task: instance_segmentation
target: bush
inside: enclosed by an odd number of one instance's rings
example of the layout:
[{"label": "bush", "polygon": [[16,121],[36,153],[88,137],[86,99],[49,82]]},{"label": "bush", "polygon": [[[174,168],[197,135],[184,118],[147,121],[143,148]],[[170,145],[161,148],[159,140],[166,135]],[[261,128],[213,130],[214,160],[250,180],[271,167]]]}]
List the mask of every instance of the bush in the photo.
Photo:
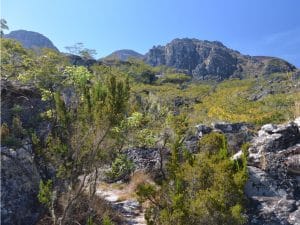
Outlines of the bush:
[{"label": "bush", "polygon": [[39,202],[43,204],[44,205],[49,208],[51,206],[52,188],[52,180],[47,180],[46,182],[42,181],[40,181],[39,188],[38,198]]},{"label": "bush", "polygon": [[113,163],[112,164],[110,171],[105,174],[110,182],[114,182],[120,180],[128,180],[131,173],[133,172],[134,168],[134,163],[130,160],[128,159],[126,155],[122,154],[119,154],[115,159]]},{"label": "bush", "polygon": [[184,74],[168,74],[162,77],[158,80],[158,83],[170,83],[179,84],[190,81],[191,79],[191,77]]},{"label": "bush", "polygon": [[107,214],[106,213],[103,217],[102,221],[103,223],[103,225],[114,225],[114,224],[111,220]]},{"label": "bush", "polygon": [[[200,152],[202,152],[210,154],[215,154],[219,152],[226,151],[227,148],[227,144],[226,137],[222,134],[215,132],[213,132],[209,134],[203,136],[198,143],[198,147]],[[227,154],[226,152],[224,153]]]},{"label": "bush", "polygon": [[10,132],[8,125],[5,123],[4,122],[1,126],[1,138],[2,140],[8,137]]},{"label": "bush", "polygon": [[183,163],[178,164],[178,168],[172,168],[174,176],[168,178],[163,184],[160,189],[156,189],[153,185],[145,184],[139,187],[137,193],[141,200],[148,200],[152,206],[146,211],[146,217],[148,224],[163,225],[181,225],[185,224],[198,225],[241,225],[246,223],[243,206],[244,200],[243,191],[247,176],[246,171],[246,162],[239,163],[230,159],[227,155],[227,146],[225,137],[217,133],[212,133],[206,136],[202,142],[205,149],[195,156],[192,163],[188,160]]},{"label": "bush", "polygon": [[15,137],[20,138],[24,136],[25,132],[25,131],[22,126],[22,123],[19,117],[13,117],[12,124],[12,132]]}]

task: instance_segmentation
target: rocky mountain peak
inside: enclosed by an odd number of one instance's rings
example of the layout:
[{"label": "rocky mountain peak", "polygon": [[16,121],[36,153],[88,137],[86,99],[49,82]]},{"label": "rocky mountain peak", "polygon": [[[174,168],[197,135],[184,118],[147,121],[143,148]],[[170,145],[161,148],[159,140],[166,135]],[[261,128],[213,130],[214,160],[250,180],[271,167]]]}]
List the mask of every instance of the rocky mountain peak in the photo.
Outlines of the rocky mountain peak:
[{"label": "rocky mountain peak", "polygon": [[37,32],[30,31],[24,30],[15,30],[17,31],[12,31],[4,36],[6,38],[13,39],[18,41],[24,46],[22,47],[35,49],[38,48],[49,48],[58,51],[57,47],[52,43],[50,39],[49,39],[43,35]]},{"label": "rocky mountain peak", "polygon": [[146,54],[145,61],[153,66],[164,65],[176,68],[180,71],[191,75],[198,80],[204,80],[208,79],[221,80],[231,77],[244,77],[250,74],[254,76],[264,74],[266,75],[277,72],[285,72],[294,71],[296,67],[281,59],[272,57],[252,57],[244,55],[227,47],[218,41],[211,41],[186,38],[180,39],[176,38],[164,46],[155,46]]}]

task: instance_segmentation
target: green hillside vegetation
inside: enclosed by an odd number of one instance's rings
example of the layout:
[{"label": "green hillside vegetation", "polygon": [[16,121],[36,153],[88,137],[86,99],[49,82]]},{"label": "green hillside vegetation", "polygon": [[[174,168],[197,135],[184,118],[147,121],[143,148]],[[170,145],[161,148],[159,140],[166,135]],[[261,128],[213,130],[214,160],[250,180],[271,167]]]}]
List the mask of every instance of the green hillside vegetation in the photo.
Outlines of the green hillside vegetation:
[{"label": "green hillside vegetation", "polygon": [[[133,166],[129,161],[119,156],[123,149],[134,146],[145,148],[162,145],[170,150],[171,156],[167,164],[167,172],[156,185],[145,184],[139,187],[138,194],[142,201],[150,201],[150,207],[147,211],[147,221],[152,224],[245,224],[243,187],[247,178],[245,157],[238,161],[231,161],[225,137],[214,133],[202,139],[198,153],[192,156],[182,144],[188,134],[189,128],[199,123],[207,124],[218,121],[239,122],[246,122],[258,125],[271,122],[278,123],[294,118],[295,108],[300,99],[299,82],[289,74],[274,74],[248,79],[231,79],[218,83],[214,81],[195,82],[188,76],[166,67],[152,67],[142,61],[132,59],[127,62],[117,62],[108,64],[98,63],[89,67],[70,65],[67,56],[49,49],[44,49],[38,52],[25,49],[17,42],[1,38],[1,71],[2,79],[35,88],[40,92],[43,102],[47,103],[45,111],[36,117],[36,122],[48,122],[53,129],[45,140],[39,137],[37,126],[23,127],[19,115],[15,112],[13,120],[1,124],[1,136],[4,143],[8,143],[12,147],[20,146],[23,138],[28,137],[33,144],[35,153],[46,165],[51,164],[56,174],[43,180],[40,185],[39,201],[48,209],[48,217],[52,220],[49,224],[69,224],[75,219],[82,224],[109,224],[107,216],[114,216],[109,209],[99,216],[95,196],[97,178],[100,174],[98,169],[105,165],[109,165],[113,167],[109,173],[112,179],[122,177],[124,172],[132,171]],[[68,102],[64,94],[66,90],[73,93]],[[14,111],[21,113],[20,107],[14,106]],[[116,218],[111,219],[116,222]]]}]

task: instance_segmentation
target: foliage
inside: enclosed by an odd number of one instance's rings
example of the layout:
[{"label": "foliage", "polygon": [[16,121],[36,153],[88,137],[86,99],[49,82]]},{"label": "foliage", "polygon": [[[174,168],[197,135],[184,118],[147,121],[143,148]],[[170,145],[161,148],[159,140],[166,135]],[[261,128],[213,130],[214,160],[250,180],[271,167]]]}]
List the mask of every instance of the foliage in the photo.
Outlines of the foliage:
[{"label": "foliage", "polygon": [[10,133],[10,131],[8,125],[6,123],[2,123],[1,126],[1,138],[2,140],[8,137]]},{"label": "foliage", "polygon": [[87,48],[85,48],[83,43],[77,43],[73,45],[65,47],[65,48],[69,53],[81,56],[82,57],[85,59],[94,59],[95,55],[97,54],[96,50]]},{"label": "foliage", "polygon": [[112,163],[110,171],[107,172],[106,175],[107,176],[109,180],[113,181],[125,179],[125,180],[129,178],[129,175],[133,172],[134,168],[134,163],[130,160],[128,159],[126,155],[122,154],[119,154]]},{"label": "foliage", "polygon": [[111,220],[107,214],[104,214],[102,221],[103,225],[114,225],[114,224]]},{"label": "foliage", "polygon": [[[15,136],[15,132],[11,129],[9,127],[6,123],[2,123],[1,126],[1,144],[13,148],[18,148],[22,146],[22,142],[21,142],[20,138],[19,138]],[[24,131],[22,127],[21,128],[16,130],[23,132],[21,133],[22,135]],[[15,126],[16,124],[17,120],[16,122],[15,120]],[[15,127],[14,129],[16,129]]]},{"label": "foliage", "polygon": [[[68,187],[66,193],[61,193],[57,190],[59,195],[66,195],[66,203],[62,208],[62,212],[60,218],[62,224],[66,224],[72,218],[71,214],[71,210],[76,204],[79,197],[88,189],[88,198],[92,200],[95,193],[96,184],[95,184],[98,174],[98,168],[104,163],[110,161],[116,151],[119,147],[118,139],[115,135],[114,128],[119,126],[123,120],[126,120],[128,105],[129,92],[130,88],[126,78],[119,80],[112,73],[102,82],[93,79],[92,74],[83,67],[66,67],[65,72],[66,76],[63,84],[74,87],[75,96],[79,96],[76,107],[72,108],[66,103],[60,91],[54,92],[53,96],[55,103],[55,123],[57,124],[50,135],[47,140],[47,147],[44,151],[45,157],[49,159],[51,163],[56,169],[56,178],[63,181]],[[113,176],[121,175],[127,169],[131,169],[130,163],[122,159],[115,163]],[[89,177],[89,182],[85,181],[91,173],[95,177]],[[122,168],[117,171],[118,165]],[[82,180],[77,180],[80,175]]]},{"label": "foliage", "polygon": [[22,123],[19,117],[18,116],[14,116],[16,117],[13,117],[12,122],[12,134],[15,135],[13,136],[18,138],[22,137],[23,137],[23,136],[25,133],[25,131],[22,126]]},{"label": "foliage", "polygon": [[292,117],[292,106],[296,98],[296,94],[281,94],[282,90],[277,90],[279,93],[270,94],[259,100],[255,101],[251,100],[251,96],[256,94],[257,83],[252,80],[228,80],[230,81],[225,81],[219,84],[212,93],[204,98],[201,103],[194,104],[194,112],[191,116],[194,123],[196,119],[199,122],[208,121],[218,121],[241,122],[241,121],[258,124],[259,125],[272,122],[279,123],[287,120]]},{"label": "foliage", "polygon": [[227,156],[226,147],[227,149],[227,144],[225,136],[223,134],[215,132],[212,132],[212,133],[205,135],[201,138],[198,144],[200,152],[203,152],[211,155],[212,154],[222,153],[225,154],[225,158]]},{"label": "foliage", "polygon": [[191,77],[184,74],[181,74],[178,73],[174,74],[167,74],[158,79],[157,83],[168,83],[181,84],[185,82],[187,82],[191,80]]},{"label": "foliage", "polygon": [[1,75],[3,78],[10,79],[16,79],[19,74],[22,73],[32,66],[30,63],[31,59],[33,56],[31,52],[23,48],[21,44],[18,42],[14,40],[2,38],[0,39],[1,43],[1,66],[0,64],[1,71]]},{"label": "foliage", "polygon": [[1,39],[3,37],[4,33],[3,29],[4,30],[8,30],[9,28],[7,24],[7,21],[5,19],[1,18],[0,21],[0,33]]},{"label": "foliage", "polygon": [[[180,225],[185,224],[209,225],[222,224],[244,224],[246,221],[243,215],[243,190],[246,179],[246,161],[238,162],[232,161],[228,156],[223,154],[227,149],[226,140],[220,136],[212,133],[211,136],[205,143],[211,143],[215,139],[219,140],[219,145],[209,145],[210,152],[201,152],[195,156],[192,160],[184,160],[181,162],[177,162],[177,167],[169,167],[169,172],[172,176],[168,178],[159,190],[148,184],[140,186],[137,193],[142,201],[149,200],[152,206],[146,212],[148,224],[176,224]],[[178,143],[174,142],[174,147],[178,147]]]},{"label": "foliage", "polygon": [[120,66],[119,70],[120,69],[134,79],[136,82],[148,84],[153,84],[156,79],[155,74],[155,72],[153,68],[144,62],[140,60],[134,59],[129,59],[129,64],[127,65]]},{"label": "foliage", "polygon": [[28,69],[23,72],[18,74],[18,78],[21,82],[30,84],[34,83],[34,85],[43,91],[47,91],[54,92],[55,86],[60,85],[64,78],[62,75],[62,71],[64,67],[68,64],[66,57],[55,51],[50,49],[42,49],[40,54],[30,57],[28,61],[29,65]]},{"label": "foliage", "polygon": [[53,184],[52,180],[48,180],[46,181],[40,181],[39,188],[39,192],[38,196],[39,202],[46,206],[46,207],[50,207],[51,203],[52,193]]}]

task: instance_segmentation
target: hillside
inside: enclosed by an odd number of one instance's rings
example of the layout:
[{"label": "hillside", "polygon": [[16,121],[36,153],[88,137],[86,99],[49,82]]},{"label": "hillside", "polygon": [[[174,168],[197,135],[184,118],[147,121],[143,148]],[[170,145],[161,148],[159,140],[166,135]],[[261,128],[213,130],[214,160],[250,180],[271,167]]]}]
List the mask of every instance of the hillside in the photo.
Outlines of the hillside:
[{"label": "hillside", "polygon": [[126,49],[122,49],[124,50],[119,50],[115,51],[107,56],[101,59],[102,61],[115,60],[126,61],[130,58],[133,58],[142,60],[144,57],[143,55],[139,53],[132,50]]}]

